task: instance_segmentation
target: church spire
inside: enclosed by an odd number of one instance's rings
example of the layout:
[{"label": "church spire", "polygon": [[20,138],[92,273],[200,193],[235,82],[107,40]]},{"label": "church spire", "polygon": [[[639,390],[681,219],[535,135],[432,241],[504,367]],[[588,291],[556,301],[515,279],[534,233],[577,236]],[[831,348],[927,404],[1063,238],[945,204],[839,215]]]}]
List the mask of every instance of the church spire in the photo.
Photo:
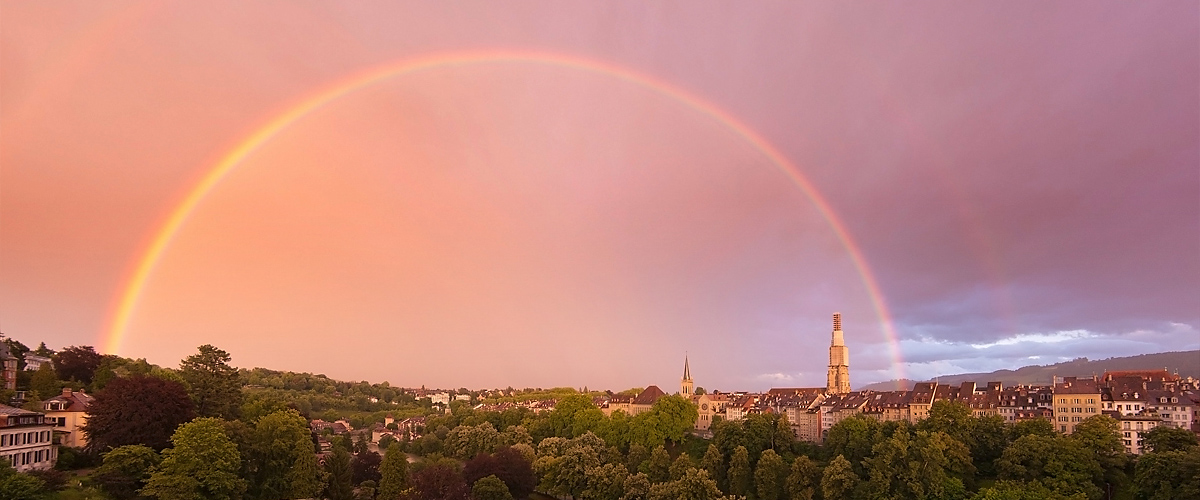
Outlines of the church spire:
[{"label": "church spire", "polygon": [[691,397],[693,394],[693,381],[690,374],[690,369],[687,355],[685,354],[685,362],[683,376],[681,379],[681,387],[680,394],[685,397]]}]

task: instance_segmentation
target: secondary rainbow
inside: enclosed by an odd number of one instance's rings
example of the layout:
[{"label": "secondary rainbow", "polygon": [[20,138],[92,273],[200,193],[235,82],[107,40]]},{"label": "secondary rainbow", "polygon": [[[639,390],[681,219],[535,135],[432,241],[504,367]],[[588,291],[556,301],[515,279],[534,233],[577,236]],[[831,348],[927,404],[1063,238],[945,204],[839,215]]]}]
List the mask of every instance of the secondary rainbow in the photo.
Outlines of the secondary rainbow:
[{"label": "secondary rainbow", "polygon": [[677,101],[727,127],[754,146],[794,182],[826,221],[849,255],[865,286],[890,348],[897,377],[903,377],[903,362],[889,311],[875,278],[866,263],[861,250],[850,236],[844,224],[808,179],[780,152],[743,122],[716,106],[670,83],[611,64],[570,55],[529,51],[487,50],[443,53],[381,65],[346,77],[322,88],[266,122],[219,159],[187,193],[153,235],[125,283],[100,343],[108,353],[118,353],[145,285],[166,250],[192,213],[225,176],[276,135],[308,114],[346,95],[394,77],[429,69],[479,64],[512,63],[544,64],[600,74],[646,88]]}]

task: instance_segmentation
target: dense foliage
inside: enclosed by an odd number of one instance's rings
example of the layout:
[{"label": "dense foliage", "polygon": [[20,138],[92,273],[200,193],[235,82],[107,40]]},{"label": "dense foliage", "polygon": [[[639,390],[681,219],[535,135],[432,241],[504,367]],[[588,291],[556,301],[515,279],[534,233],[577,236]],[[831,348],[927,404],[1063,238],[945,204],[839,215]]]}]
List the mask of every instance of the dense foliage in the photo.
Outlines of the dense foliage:
[{"label": "dense foliage", "polygon": [[126,445],[145,445],[158,451],[170,446],[170,438],[179,425],[194,418],[193,403],[182,384],[156,377],[138,375],[115,379],[96,395],[89,409],[89,416],[83,428],[88,437],[89,447],[100,452]]},{"label": "dense foliage", "polygon": [[[107,498],[291,500],[301,498],[344,500],[488,499],[529,498],[535,491],[563,498],[595,500],[629,500],[745,498],[750,500],[875,499],[1015,500],[1200,499],[1200,448],[1193,433],[1163,426],[1145,434],[1146,455],[1127,456],[1115,420],[1097,415],[1077,424],[1072,435],[1059,435],[1049,421],[1035,420],[1009,424],[996,417],[976,417],[961,403],[937,401],[921,423],[883,422],[859,414],[832,425],[822,446],[798,442],[782,414],[752,414],[739,421],[713,420],[711,440],[699,439],[688,432],[697,415],[695,405],[680,396],[666,396],[635,416],[618,411],[606,415],[588,394],[568,389],[495,391],[490,396],[461,389],[455,392],[476,401],[516,401],[528,397],[554,396],[554,410],[539,412],[510,404],[499,411],[483,411],[457,400],[443,410],[410,392],[384,384],[334,381],[322,375],[263,370],[234,370],[225,351],[204,345],[176,371],[114,356],[100,356],[94,366],[71,359],[91,360],[87,347],[70,348],[66,361],[85,367],[69,374],[41,370],[26,379],[48,393],[71,384],[90,384],[97,397],[86,431],[103,459],[87,480]],[[47,480],[0,467],[0,498],[42,500],[52,485]],[[370,443],[370,428],[388,416],[426,416],[412,432]],[[348,419],[352,434],[318,436],[309,425],[315,419]]]}]

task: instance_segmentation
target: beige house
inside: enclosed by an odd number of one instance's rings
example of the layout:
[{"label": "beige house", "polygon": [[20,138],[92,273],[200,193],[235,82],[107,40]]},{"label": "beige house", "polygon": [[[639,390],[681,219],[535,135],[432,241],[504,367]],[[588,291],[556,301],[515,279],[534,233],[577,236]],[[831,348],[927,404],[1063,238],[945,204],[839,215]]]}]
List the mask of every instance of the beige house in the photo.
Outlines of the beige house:
[{"label": "beige house", "polygon": [[42,406],[46,416],[45,421],[55,426],[55,434],[58,438],[58,444],[81,449],[87,445],[87,438],[81,429],[87,419],[87,408],[95,398],[81,391],[73,391],[69,388],[64,388],[61,394],[55,397],[44,401]]},{"label": "beige house", "polygon": [[46,422],[43,414],[0,404],[0,458],[20,472],[37,469],[51,469],[57,460],[57,448],[53,442],[53,427]]}]

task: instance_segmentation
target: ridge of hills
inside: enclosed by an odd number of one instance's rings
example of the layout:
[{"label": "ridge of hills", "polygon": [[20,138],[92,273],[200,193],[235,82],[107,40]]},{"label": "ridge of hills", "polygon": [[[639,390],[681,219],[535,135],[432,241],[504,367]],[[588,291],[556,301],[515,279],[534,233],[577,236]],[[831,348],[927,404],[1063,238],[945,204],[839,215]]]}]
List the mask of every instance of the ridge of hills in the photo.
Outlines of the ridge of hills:
[{"label": "ridge of hills", "polygon": [[[1093,375],[1100,376],[1106,371],[1131,370],[1150,370],[1163,368],[1184,378],[1189,377],[1200,378],[1200,350],[1146,354],[1124,357],[1116,357],[1099,360],[1090,360],[1085,357],[1049,365],[1031,365],[1012,370],[1004,369],[991,372],[979,372],[940,376],[926,381],[950,385],[955,385],[972,381],[982,384],[994,381],[1002,382],[1006,386],[1022,384],[1029,385],[1050,385],[1054,377],[1089,377]],[[901,379],[868,384],[857,390],[889,391],[894,390],[911,390],[919,380]]]}]

